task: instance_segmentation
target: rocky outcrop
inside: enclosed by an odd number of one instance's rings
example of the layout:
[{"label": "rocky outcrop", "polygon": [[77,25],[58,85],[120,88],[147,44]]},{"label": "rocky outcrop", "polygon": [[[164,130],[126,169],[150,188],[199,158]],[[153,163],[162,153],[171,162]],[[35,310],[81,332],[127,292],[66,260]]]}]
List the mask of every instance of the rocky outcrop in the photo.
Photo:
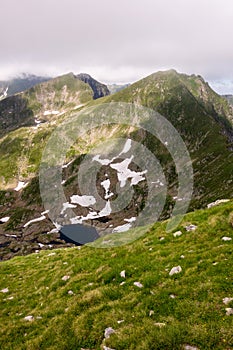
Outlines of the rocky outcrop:
[{"label": "rocky outcrop", "polygon": [[90,86],[93,91],[93,98],[96,99],[106,96],[110,94],[110,92],[107,86],[99,82],[94,79],[89,75],[85,73],[81,73],[77,75],[76,74],[76,78],[86,83]]},{"label": "rocky outcrop", "polygon": [[28,103],[26,99],[19,95],[11,96],[1,101],[0,106],[0,136],[2,136],[8,132],[16,129],[23,126],[31,126],[35,124],[32,110],[28,107]]}]

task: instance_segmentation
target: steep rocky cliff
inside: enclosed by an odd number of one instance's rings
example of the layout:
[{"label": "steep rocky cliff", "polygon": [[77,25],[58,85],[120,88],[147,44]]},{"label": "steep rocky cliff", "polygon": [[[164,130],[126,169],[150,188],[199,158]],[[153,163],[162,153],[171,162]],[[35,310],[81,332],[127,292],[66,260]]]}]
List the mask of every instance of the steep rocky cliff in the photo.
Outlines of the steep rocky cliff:
[{"label": "steep rocky cliff", "polygon": [[93,98],[96,99],[106,96],[110,94],[110,92],[107,86],[99,82],[94,79],[89,75],[85,73],[81,73],[75,76],[82,81],[86,83],[90,86],[93,91]]}]

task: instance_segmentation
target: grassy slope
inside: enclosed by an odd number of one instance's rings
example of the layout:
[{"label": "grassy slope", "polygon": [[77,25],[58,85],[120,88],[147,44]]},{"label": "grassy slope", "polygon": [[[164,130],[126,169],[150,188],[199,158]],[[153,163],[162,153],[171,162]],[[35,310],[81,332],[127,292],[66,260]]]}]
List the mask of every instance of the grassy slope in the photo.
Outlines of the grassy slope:
[{"label": "grassy slope", "polygon": [[[18,178],[23,179],[31,178],[37,173],[41,158],[43,147],[57,124],[58,124],[71,113],[74,107],[79,104],[84,104],[91,100],[93,93],[91,89],[88,85],[77,79],[71,73],[37,85],[22,94],[23,98],[27,101],[27,107],[32,113],[36,119],[36,117],[43,121],[47,120],[47,123],[42,123],[38,129],[27,127],[21,127],[8,133],[0,139],[0,167],[1,171],[0,184],[1,188],[17,184]],[[65,113],[59,116],[44,116],[45,110],[58,110]]]},{"label": "grassy slope", "polygon": [[[113,349],[142,350],[165,349],[181,349],[185,343],[202,349],[231,349],[233,345],[233,316],[227,316],[222,299],[226,297],[232,297],[232,241],[227,242],[221,241],[223,236],[233,237],[233,201],[226,204],[206,210],[202,210],[187,214],[179,228],[183,232],[182,236],[174,238],[172,234],[166,234],[165,229],[166,223],[157,223],[147,235],[129,245],[112,249],[95,249],[88,247],[54,250],[55,256],[46,251],[24,257],[18,257],[0,264],[1,270],[1,278],[0,289],[9,288],[9,293],[0,293],[1,303],[1,349],[41,349],[101,349],[104,344]],[[110,326],[117,332],[104,341],[104,329]],[[182,273],[170,277],[169,272],[172,267],[178,265],[182,267]],[[190,223],[197,225],[197,231],[187,233],[183,226]],[[35,319],[31,322],[23,320],[27,315],[33,315]],[[133,285],[136,280],[143,284],[143,289]],[[126,270],[126,279],[120,277],[121,270]],[[69,275],[70,279],[65,282],[61,280],[64,275]],[[154,324],[160,322],[166,324],[161,329]],[[74,295],[68,295],[69,290],[73,291]],[[149,317],[150,309],[155,312]],[[124,279],[126,284],[119,285]],[[233,307],[232,301],[228,307]],[[174,299],[169,296],[175,294]],[[118,323],[119,319],[125,322]]]},{"label": "grassy slope", "polygon": [[[169,120],[177,130],[183,139],[189,151],[193,164],[194,171],[195,193],[193,204],[194,207],[199,207],[218,198],[233,197],[232,187],[233,177],[233,154],[229,139],[226,135],[227,131],[233,137],[232,125],[230,125],[231,115],[231,110],[227,102],[213,91],[200,77],[183,75],[172,71],[160,72],[151,75],[114,94],[94,103],[107,102],[114,101],[135,102],[155,110],[159,112]],[[157,143],[148,136],[145,140],[146,146],[156,154],[160,160],[161,151]],[[164,162],[165,167],[169,167],[169,163]],[[155,151],[159,149],[159,153]],[[225,179],[224,183],[221,179]]]}]

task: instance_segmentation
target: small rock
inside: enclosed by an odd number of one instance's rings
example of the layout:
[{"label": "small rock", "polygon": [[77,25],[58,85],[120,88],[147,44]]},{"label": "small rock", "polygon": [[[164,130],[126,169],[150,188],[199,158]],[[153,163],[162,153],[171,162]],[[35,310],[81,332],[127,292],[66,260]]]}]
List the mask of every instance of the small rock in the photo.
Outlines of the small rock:
[{"label": "small rock", "polygon": [[164,323],[156,322],[158,323],[154,323],[154,325],[160,328],[164,327],[166,324]]},{"label": "small rock", "polygon": [[124,281],[120,283],[120,286],[124,285],[126,282]]},{"label": "small rock", "polygon": [[24,320],[32,322],[34,319],[35,318],[31,315],[24,317]]},{"label": "small rock", "polygon": [[7,288],[5,288],[0,291],[0,292],[4,293],[8,293],[9,291],[9,289]]},{"label": "small rock", "polygon": [[103,346],[103,350],[116,350],[105,346]]},{"label": "small rock", "polygon": [[170,276],[172,276],[172,275],[180,273],[182,270],[181,266],[175,266],[177,267],[173,267],[169,273]]},{"label": "small rock", "polygon": [[173,234],[174,237],[178,237],[182,235],[182,232],[181,231],[177,231],[174,233]]},{"label": "small rock", "polygon": [[149,316],[152,316],[154,313],[154,311],[152,310],[149,311]]},{"label": "small rock", "polygon": [[115,330],[111,327],[109,327],[105,329],[104,337],[107,339],[109,338],[111,334],[115,333]]},{"label": "small rock", "polygon": [[228,316],[233,315],[233,308],[225,308],[226,312],[227,317]]},{"label": "small rock", "polygon": [[184,350],[199,350],[197,347],[189,345],[185,345],[184,348]]},{"label": "small rock", "polygon": [[12,296],[10,297],[9,297],[3,300],[13,300],[15,298]]},{"label": "small rock", "polygon": [[120,324],[124,322],[124,320],[118,320],[117,323]]},{"label": "small rock", "polygon": [[232,301],[233,301],[233,298],[232,297],[228,298],[230,297],[226,297],[222,299],[223,303],[227,305],[228,304]]},{"label": "small rock", "polygon": [[70,295],[74,295],[74,294],[72,290],[69,290],[68,293]]},{"label": "small rock", "polygon": [[180,258],[183,259],[186,257],[183,255],[181,255]]},{"label": "small rock", "polygon": [[149,251],[152,251],[153,250],[152,246],[150,249],[149,247]]},{"label": "small rock", "polygon": [[125,278],[125,270],[124,270],[120,272],[120,277]]},{"label": "small rock", "polygon": [[175,299],[177,297],[173,294],[171,294],[168,296],[172,299]]},{"label": "small rock", "polygon": [[142,288],[144,286],[139,282],[134,282],[133,284],[139,288]]},{"label": "small rock", "polygon": [[187,232],[191,231],[195,231],[197,228],[197,226],[192,224],[185,226],[186,231],[189,231]]},{"label": "small rock", "polygon": [[66,275],[62,277],[62,280],[65,281],[69,280],[70,276]]},{"label": "small rock", "polygon": [[164,237],[160,237],[159,240],[162,241],[166,238]]},{"label": "small rock", "polygon": [[226,241],[231,241],[233,239],[230,237],[225,236],[221,238],[223,239],[221,240]]}]

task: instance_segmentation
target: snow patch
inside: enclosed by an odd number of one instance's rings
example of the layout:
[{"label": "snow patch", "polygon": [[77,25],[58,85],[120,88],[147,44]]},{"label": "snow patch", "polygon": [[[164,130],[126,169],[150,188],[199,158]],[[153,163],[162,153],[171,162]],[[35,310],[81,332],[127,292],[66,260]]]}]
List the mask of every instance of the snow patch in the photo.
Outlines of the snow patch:
[{"label": "snow patch", "polygon": [[132,141],[131,139],[128,139],[126,142],[122,151],[119,155],[119,156],[125,153],[126,153],[131,149]]},{"label": "snow patch", "polygon": [[217,200],[214,202],[208,204],[207,207],[208,208],[212,208],[210,207],[216,206],[220,204],[225,203],[231,201],[228,199],[220,199],[218,200]]},{"label": "snow patch", "polygon": [[114,193],[110,192],[110,187],[111,183],[109,179],[107,179],[101,182],[102,187],[105,189],[105,197],[103,198],[107,199],[114,195]]},{"label": "snow patch", "polygon": [[118,179],[120,183],[120,187],[124,187],[126,183],[127,179],[131,179],[131,186],[134,185],[138,184],[141,181],[145,180],[145,177],[142,176],[147,173],[147,170],[140,172],[131,171],[128,167],[132,160],[133,160],[134,156],[133,155],[129,158],[127,158],[122,161],[123,162],[118,163],[110,164],[110,167],[115,170],[117,171],[117,173]]},{"label": "snow patch", "polygon": [[113,160],[105,159],[100,159],[100,155],[97,155],[93,157],[92,160],[92,161],[96,161],[100,163],[102,165],[109,165],[112,161]]},{"label": "snow patch", "polygon": [[112,232],[114,233],[117,232],[124,232],[128,231],[131,227],[132,225],[130,223],[126,223],[128,224],[121,225],[114,228]]},{"label": "snow patch", "polygon": [[73,204],[71,204],[67,202],[65,202],[64,204],[63,202],[63,207],[61,212],[61,216],[68,208],[76,208],[77,206]]},{"label": "snow patch", "polygon": [[41,221],[46,219],[46,216],[42,215],[41,217],[33,219],[27,222],[23,227],[25,228],[31,224],[37,222]]},{"label": "snow patch", "polygon": [[1,223],[5,223],[9,221],[10,217],[4,217],[0,219],[0,221]]},{"label": "snow patch", "polygon": [[104,208],[98,213],[94,211],[89,212],[86,217],[82,216],[78,216],[70,219],[71,224],[80,224],[84,221],[88,220],[95,219],[103,217],[110,215],[112,210],[111,211],[111,206],[109,201],[108,200]]},{"label": "snow patch", "polygon": [[96,203],[96,199],[92,196],[82,195],[84,196],[74,195],[70,197],[72,203],[78,204],[84,207],[89,207],[89,206],[94,204]]},{"label": "snow patch", "polygon": [[129,223],[135,222],[136,221],[136,217],[132,217],[128,219],[125,219],[123,220]]},{"label": "snow patch", "polygon": [[45,210],[45,211],[40,214],[43,215],[50,213],[49,212],[49,210]]},{"label": "snow patch", "polygon": [[29,184],[21,181],[19,181],[17,187],[13,189],[18,192],[19,191],[24,188]]}]

